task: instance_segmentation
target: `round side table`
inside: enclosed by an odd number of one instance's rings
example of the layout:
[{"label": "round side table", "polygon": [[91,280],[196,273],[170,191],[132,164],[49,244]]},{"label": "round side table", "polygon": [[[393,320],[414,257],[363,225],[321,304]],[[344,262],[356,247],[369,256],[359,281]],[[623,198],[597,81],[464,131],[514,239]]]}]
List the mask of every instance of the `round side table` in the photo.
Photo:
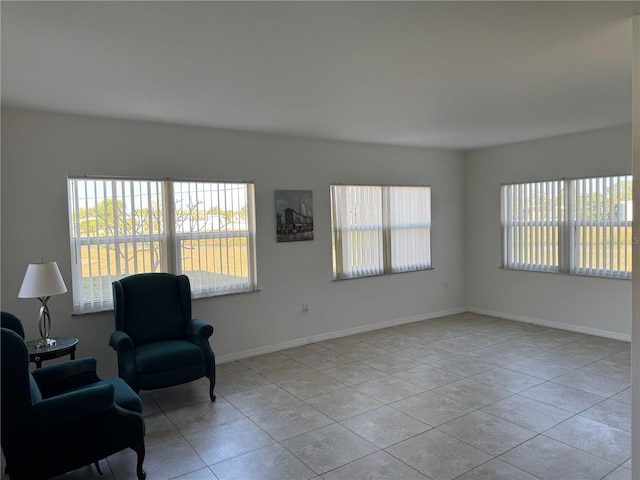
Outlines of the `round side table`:
[{"label": "round side table", "polygon": [[41,340],[31,340],[26,342],[28,348],[29,358],[30,362],[35,362],[37,368],[41,368],[43,361],[52,359],[67,355],[69,355],[71,360],[75,359],[75,352],[78,339],[74,337],[52,337],[56,342],[56,344],[48,347],[36,347],[36,344]]}]

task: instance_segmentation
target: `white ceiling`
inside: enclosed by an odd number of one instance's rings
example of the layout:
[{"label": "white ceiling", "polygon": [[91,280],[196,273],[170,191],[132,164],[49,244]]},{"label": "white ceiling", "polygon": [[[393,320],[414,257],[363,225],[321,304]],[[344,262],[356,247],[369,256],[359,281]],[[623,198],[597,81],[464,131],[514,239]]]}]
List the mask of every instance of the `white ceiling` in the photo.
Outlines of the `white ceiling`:
[{"label": "white ceiling", "polygon": [[299,135],[364,142],[468,149],[628,123],[631,119],[631,16],[640,13],[640,2],[396,2],[15,2],[1,1],[1,54],[2,104],[8,106],[144,120]]}]

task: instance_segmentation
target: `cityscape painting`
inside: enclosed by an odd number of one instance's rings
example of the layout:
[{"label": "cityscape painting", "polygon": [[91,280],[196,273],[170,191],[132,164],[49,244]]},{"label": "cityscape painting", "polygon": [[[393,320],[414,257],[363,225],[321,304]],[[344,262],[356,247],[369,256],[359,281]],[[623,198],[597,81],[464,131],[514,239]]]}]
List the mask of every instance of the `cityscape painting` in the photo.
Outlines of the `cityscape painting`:
[{"label": "cityscape painting", "polygon": [[286,242],[313,240],[314,236],[313,229],[313,213],[312,190],[275,190],[276,222],[277,242]]}]

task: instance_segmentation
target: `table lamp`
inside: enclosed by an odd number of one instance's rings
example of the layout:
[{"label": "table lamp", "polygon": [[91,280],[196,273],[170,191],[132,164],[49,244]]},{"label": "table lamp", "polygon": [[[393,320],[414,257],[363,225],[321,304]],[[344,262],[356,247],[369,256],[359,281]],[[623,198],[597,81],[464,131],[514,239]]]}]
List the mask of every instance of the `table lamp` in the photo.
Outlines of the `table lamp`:
[{"label": "table lamp", "polygon": [[67,289],[56,262],[43,262],[29,264],[18,295],[19,298],[38,298],[41,302],[38,320],[38,327],[41,339],[36,345],[36,348],[43,348],[52,346],[56,344],[55,340],[49,338],[51,325],[51,321],[47,302],[51,296],[66,293]]}]

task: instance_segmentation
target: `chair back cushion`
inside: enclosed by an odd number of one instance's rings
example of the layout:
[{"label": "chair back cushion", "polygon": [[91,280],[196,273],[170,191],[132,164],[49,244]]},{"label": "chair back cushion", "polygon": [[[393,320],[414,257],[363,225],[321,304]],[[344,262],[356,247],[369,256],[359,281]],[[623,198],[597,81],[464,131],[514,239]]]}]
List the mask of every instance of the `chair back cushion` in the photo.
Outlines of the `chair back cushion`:
[{"label": "chair back cushion", "polygon": [[116,323],[116,329],[125,331],[131,338],[135,346],[161,341],[182,339],[186,338],[186,324],[191,318],[191,304],[189,279],[184,275],[176,275],[165,273],[146,273],[129,276],[113,283],[114,308]]},{"label": "chair back cushion", "polygon": [[8,312],[2,311],[0,314],[0,324],[2,328],[6,328],[13,331],[19,335],[23,340],[25,337],[24,329],[20,320],[14,315]]},{"label": "chair back cushion", "polygon": [[1,418],[3,427],[8,425],[10,421],[32,405],[42,399],[40,392],[36,383],[29,371],[29,363],[27,346],[23,339],[11,329],[0,328],[1,344],[1,406],[2,414]]}]

